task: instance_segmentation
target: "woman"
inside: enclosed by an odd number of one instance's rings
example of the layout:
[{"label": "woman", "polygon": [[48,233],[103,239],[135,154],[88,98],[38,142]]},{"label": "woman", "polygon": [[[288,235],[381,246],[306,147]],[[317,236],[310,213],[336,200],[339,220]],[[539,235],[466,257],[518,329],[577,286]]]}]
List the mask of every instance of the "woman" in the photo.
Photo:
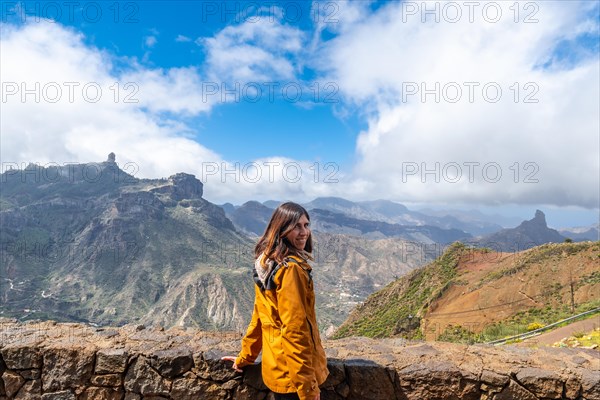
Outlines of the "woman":
[{"label": "woman", "polygon": [[243,367],[254,363],[262,349],[262,378],[267,387],[274,392],[276,399],[320,400],[319,386],[324,382],[328,374],[326,356],[322,346],[316,321],[315,300],[311,269],[306,260],[311,259],[312,243],[308,212],[297,203],[287,202],[279,206],[274,212],[264,234],[255,246],[255,303],[251,322],[242,341],[242,350],[237,357],[223,357],[223,360],[233,361],[233,368],[240,373]]}]

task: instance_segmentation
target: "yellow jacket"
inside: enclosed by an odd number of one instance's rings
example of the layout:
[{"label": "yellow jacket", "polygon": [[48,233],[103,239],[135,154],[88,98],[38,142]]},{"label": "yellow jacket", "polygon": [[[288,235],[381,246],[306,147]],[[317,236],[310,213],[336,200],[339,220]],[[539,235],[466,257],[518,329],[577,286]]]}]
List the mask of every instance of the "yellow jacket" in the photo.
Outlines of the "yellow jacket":
[{"label": "yellow jacket", "polygon": [[315,307],[315,298],[310,265],[298,256],[290,256],[274,269],[264,282],[259,280],[255,271],[255,303],[251,322],[242,341],[242,349],[235,361],[239,368],[254,363],[262,349],[262,378],[267,387],[277,393],[288,393],[297,392],[301,400],[312,399],[320,392],[318,387],[324,382],[328,375],[326,355],[322,346],[316,320]]}]

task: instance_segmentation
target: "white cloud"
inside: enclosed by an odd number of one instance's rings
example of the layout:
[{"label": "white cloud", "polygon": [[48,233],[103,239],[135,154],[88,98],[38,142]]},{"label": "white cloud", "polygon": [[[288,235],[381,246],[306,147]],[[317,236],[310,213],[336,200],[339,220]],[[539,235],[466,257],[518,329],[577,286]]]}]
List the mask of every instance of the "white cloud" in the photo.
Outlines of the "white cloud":
[{"label": "white cloud", "polygon": [[[417,203],[544,204],[598,207],[599,67],[597,57],[573,64],[558,60],[552,49],[563,40],[571,40],[583,32],[598,33],[598,22],[583,16],[586,3],[537,2],[536,24],[515,23],[507,2],[500,22],[491,24],[480,18],[470,24],[465,9],[460,23],[421,21],[421,15],[401,7],[422,2],[388,2],[372,13],[367,2],[338,2],[339,7],[316,13],[313,36],[276,18],[245,19],[241,24],[228,26],[210,38],[197,40],[207,51],[206,65],[154,70],[129,60],[125,72],[115,72],[111,54],[85,45],[80,33],[46,21],[19,26],[3,25],[1,69],[3,85],[16,82],[18,92],[2,102],[2,145],[0,150],[3,162],[83,162],[103,160],[113,150],[120,163],[132,162],[140,167],[135,176],[153,178],[186,171],[206,180],[205,197],[217,202],[294,198],[302,201],[317,196],[335,195],[358,200],[380,198]],[[275,155],[243,165],[234,164],[192,139],[196,132],[185,123],[188,117],[210,112],[222,100],[217,92],[203,97],[207,83],[294,80],[306,65],[319,68],[321,81],[337,82],[347,109],[356,110],[369,122],[366,130],[358,135],[356,146],[357,161],[352,172],[325,170],[307,160],[301,161]],[[47,86],[42,101],[34,102],[31,93],[21,102],[21,83],[32,89],[37,81],[42,87],[55,81],[64,93],[57,103],[46,101],[54,87]],[[91,82],[103,89],[98,103],[82,100],[82,87]],[[484,99],[481,89],[487,83],[502,89],[502,96],[496,104]],[[441,102],[435,103],[432,93],[421,99],[422,84],[431,89],[439,82]],[[64,82],[76,82],[75,101],[69,102]],[[319,34],[326,29],[337,34],[335,38],[322,43]],[[453,104],[448,100],[457,86],[462,90],[462,99]],[[476,82],[474,102],[468,102],[469,89],[464,82]],[[433,173],[422,173],[436,168],[439,162],[439,183]],[[458,166],[463,177],[450,184]],[[418,94],[407,96],[407,89],[419,89]],[[528,94],[538,103],[523,103]],[[503,175],[493,183],[497,168]],[[550,61],[552,65],[545,69],[538,67]],[[262,178],[256,180],[257,164]],[[518,103],[513,101],[518,86]]]},{"label": "white cloud", "polygon": [[228,81],[247,82],[262,82],[283,79],[294,79],[297,73],[296,56],[302,50],[305,34],[299,29],[282,23],[281,19],[273,16],[245,20],[241,24],[227,26],[213,37],[198,39],[197,43],[205,47],[207,52],[206,68],[210,71],[210,76],[218,82]]},{"label": "white cloud", "polygon": [[[148,69],[134,60],[120,60],[119,65],[126,64],[123,73],[113,69],[113,56],[99,49],[85,45],[82,34],[56,23],[40,21],[17,26],[8,24],[2,26],[0,67],[2,72],[2,115],[0,122],[2,171],[14,166],[23,167],[31,162],[43,165],[105,160],[109,152],[115,152],[120,167],[140,178],[161,178],[180,172],[192,173],[206,182],[205,191],[207,198],[215,201],[240,203],[252,198],[282,198],[315,190],[325,190],[322,183],[313,189],[308,187],[315,179],[312,164],[281,157],[265,158],[243,166],[227,160],[191,138],[198,132],[185,122],[187,117],[210,112],[217,102],[214,95],[202,99],[203,81],[197,68]],[[33,92],[25,95],[22,88]]]},{"label": "white cloud", "polygon": [[[158,112],[194,114],[210,110],[210,105],[201,102],[197,93],[198,78],[191,69],[149,70],[133,64],[129,72],[121,75],[113,72],[111,56],[98,49],[86,46],[81,35],[56,23],[42,21],[19,26],[3,25],[1,70],[3,91],[1,128],[2,134],[1,156],[3,163],[56,163],[102,161],[111,150],[117,154],[119,164],[133,163],[139,167],[136,177],[163,177],[177,172],[194,170],[199,160],[220,160],[220,156],[186,136],[191,129],[183,123],[163,116]],[[33,91],[25,96],[22,89]]]},{"label": "white cloud", "polygon": [[151,48],[155,46],[158,41],[156,37],[154,36],[146,36],[144,42],[146,47]]},{"label": "white cloud", "polygon": [[175,39],[176,42],[191,42],[192,39],[184,35],[179,34]]},{"label": "white cloud", "polygon": [[193,67],[162,69],[148,69],[136,64],[134,68],[121,76],[122,82],[129,82],[134,85],[128,92],[132,93],[137,87],[139,90],[134,97],[139,100],[139,105],[147,108],[153,112],[165,111],[187,115],[193,115],[203,112],[208,112],[215,103],[220,100],[218,96],[203,96],[203,92],[206,85],[202,79],[197,68]]},{"label": "white cloud", "polygon": [[[348,104],[357,104],[369,120],[368,129],[360,134],[356,149],[359,160],[352,175],[361,183],[349,197],[379,197],[418,202],[475,202],[493,204],[511,203],[598,206],[599,156],[599,64],[596,56],[573,67],[560,66],[546,69],[536,67],[551,59],[556,44],[585,30],[597,35],[598,23],[585,17],[587,3],[544,2],[536,4],[540,9],[521,9],[520,22],[516,24],[509,3],[502,3],[502,18],[496,23],[487,22],[480,13],[474,13],[475,21],[470,24],[465,8],[460,23],[450,23],[446,20],[422,22],[422,8],[414,15],[407,12],[408,3],[393,2],[368,17],[344,23],[344,8],[340,8],[339,36],[323,45],[318,56],[320,66],[331,80],[337,82]],[[498,103],[485,98],[482,89],[486,83],[491,85],[488,94],[493,97],[495,87],[501,88],[502,94]],[[474,102],[468,100],[469,88],[464,82],[476,82]],[[539,22],[527,24],[521,20],[533,11]],[[424,89],[435,91],[438,82],[439,104],[432,93],[421,98]],[[462,179],[452,184],[457,167],[454,163],[461,167]],[[455,87],[462,89],[462,97],[456,104],[449,101],[456,98]],[[426,174],[423,169],[434,170],[439,162],[439,183],[434,173]],[[473,166],[473,182],[469,182],[469,162],[480,162]],[[441,7],[442,2],[429,2],[427,8]],[[499,169],[503,176],[496,183],[495,172]],[[525,104],[528,95],[539,103]],[[405,95],[408,90],[419,90],[414,96]],[[424,3],[409,2],[419,9]]]}]

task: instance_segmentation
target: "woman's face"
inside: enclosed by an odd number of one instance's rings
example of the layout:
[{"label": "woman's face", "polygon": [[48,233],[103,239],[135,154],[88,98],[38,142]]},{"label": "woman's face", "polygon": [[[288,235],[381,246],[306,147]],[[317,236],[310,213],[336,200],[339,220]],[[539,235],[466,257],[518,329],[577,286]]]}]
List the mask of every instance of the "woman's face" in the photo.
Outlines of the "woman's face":
[{"label": "woman's face", "polygon": [[309,221],[305,215],[302,215],[292,230],[292,231],[287,234],[286,238],[293,247],[298,250],[304,250],[307,241],[310,235]]}]

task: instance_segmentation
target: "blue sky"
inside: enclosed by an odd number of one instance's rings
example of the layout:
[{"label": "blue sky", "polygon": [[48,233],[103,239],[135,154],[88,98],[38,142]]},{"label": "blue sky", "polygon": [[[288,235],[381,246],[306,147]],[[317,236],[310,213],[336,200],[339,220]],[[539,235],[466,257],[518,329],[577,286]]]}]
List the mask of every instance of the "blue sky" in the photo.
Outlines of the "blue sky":
[{"label": "blue sky", "polygon": [[[356,200],[387,199],[419,207],[495,209],[526,218],[540,207],[555,226],[582,225],[598,221],[599,182],[599,1],[490,2],[466,2],[358,1],[184,1],[60,2],[2,2],[1,79],[3,83],[1,156],[5,165],[101,161],[113,150],[121,164],[134,165],[138,177],[163,177],[179,172],[193,173],[205,182],[205,197],[216,203],[274,199],[309,200],[318,196],[338,196]],[[101,88],[101,96],[91,102],[79,89],[89,86]],[[77,85],[71,102],[65,81]]]},{"label": "blue sky", "polygon": [[[226,27],[262,18],[268,21],[280,10],[284,22],[308,30],[314,26],[311,16],[315,14],[310,2],[286,1],[257,2],[253,1],[160,1],[82,2],[79,7],[65,2],[34,2],[20,2],[24,16],[9,9],[10,3],[4,6],[3,14],[8,20],[33,22],[45,17],[74,28],[85,35],[84,41],[87,45],[106,50],[116,57],[134,58],[148,68],[171,68],[196,66],[202,71],[206,58],[206,50],[199,41],[212,35]],[[272,88],[277,95],[273,100],[268,98],[269,87],[260,83],[263,93],[256,102],[255,97],[238,90],[239,101],[221,106],[208,114],[184,118],[197,132],[197,140],[227,158],[245,163],[254,159],[289,152],[288,138],[302,136],[306,144],[295,148],[293,155],[300,158],[322,160],[349,165],[353,162],[354,141],[363,123],[352,116],[338,118],[333,109],[340,100],[335,83],[315,81],[310,87],[302,89],[302,98],[295,102],[297,85],[290,85],[288,98],[283,98],[277,87]],[[322,1],[325,17],[333,20],[337,7]],[[299,71],[309,86],[314,72],[309,67]],[[235,90],[235,84],[215,81],[226,88]],[[119,71],[121,66],[117,63],[114,70]],[[290,83],[282,81],[281,87]]]}]

